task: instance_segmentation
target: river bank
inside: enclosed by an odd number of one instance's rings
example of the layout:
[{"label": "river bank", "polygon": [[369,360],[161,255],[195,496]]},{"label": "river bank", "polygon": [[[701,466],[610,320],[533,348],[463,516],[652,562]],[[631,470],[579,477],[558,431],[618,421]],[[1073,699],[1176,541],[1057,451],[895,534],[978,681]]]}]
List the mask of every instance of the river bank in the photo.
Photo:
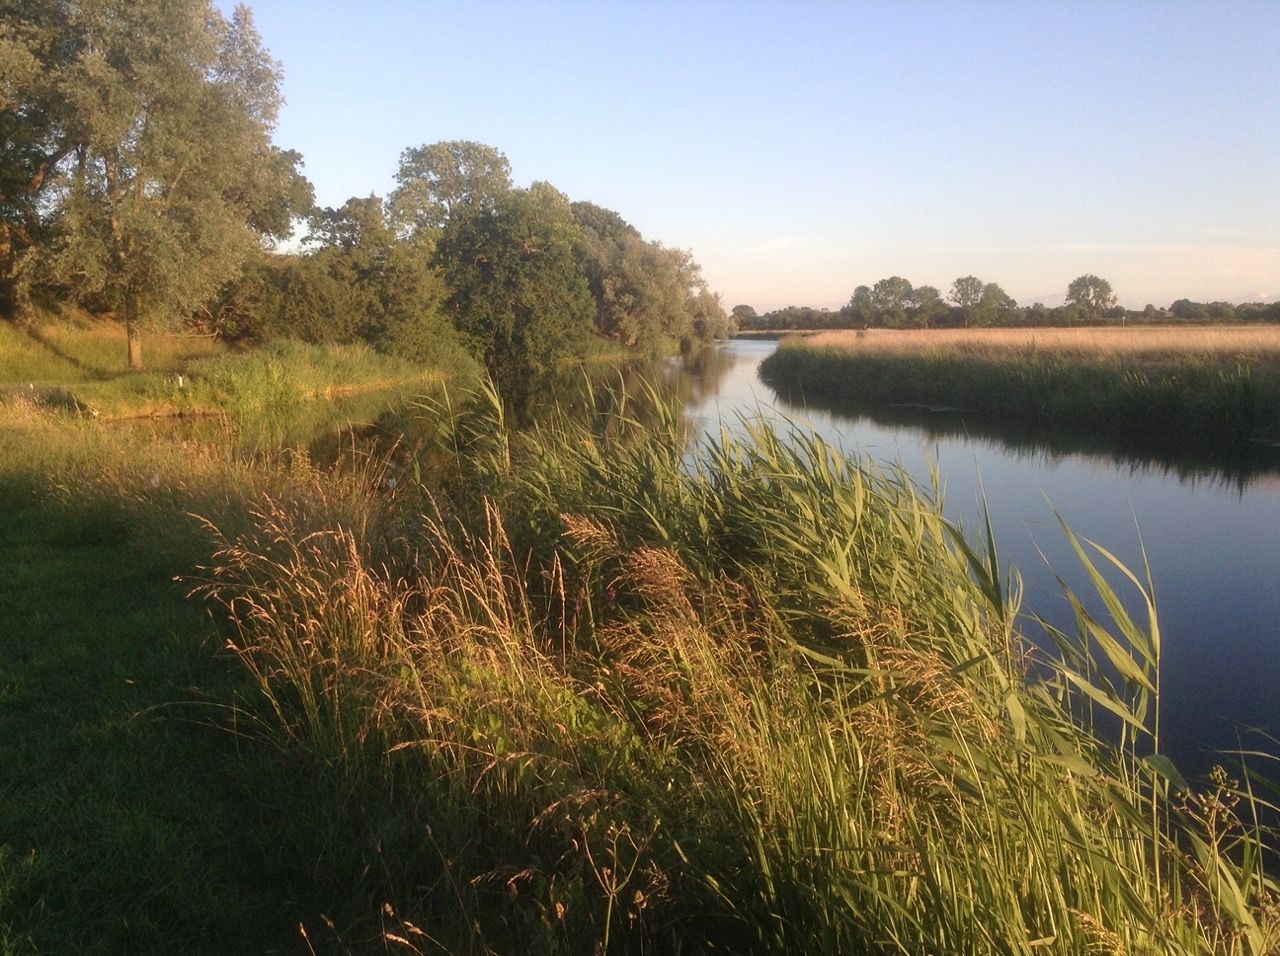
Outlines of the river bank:
[{"label": "river bank", "polygon": [[1201,447],[1280,442],[1280,329],[1227,327],[1208,329],[1135,329],[888,331],[826,333],[799,341],[785,341],[760,369],[763,379],[781,392],[869,406],[922,406],[966,411],[1025,425],[1073,431],[1168,439]]}]

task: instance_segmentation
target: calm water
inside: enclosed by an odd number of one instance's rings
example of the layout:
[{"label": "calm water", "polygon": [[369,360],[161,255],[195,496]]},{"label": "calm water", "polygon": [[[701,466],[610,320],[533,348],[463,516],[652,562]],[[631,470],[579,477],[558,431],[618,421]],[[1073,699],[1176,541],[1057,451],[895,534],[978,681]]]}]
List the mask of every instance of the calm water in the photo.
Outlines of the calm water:
[{"label": "calm water", "polygon": [[1165,748],[1184,768],[1200,773],[1213,763],[1211,751],[1245,745],[1280,753],[1280,744],[1267,744],[1244,730],[1259,726],[1280,737],[1280,462],[1256,461],[1218,471],[1164,455],[1159,459],[1057,450],[1025,438],[1002,440],[985,428],[981,436],[953,417],[918,415],[910,425],[814,409],[784,401],[758,379],[758,366],[777,343],[737,339],[691,367],[688,362],[672,372],[691,419],[705,430],[736,423],[741,416],[763,415],[813,429],[846,452],[898,465],[927,486],[931,467],[939,471],[946,514],[969,527],[980,528],[984,488],[1002,559],[1023,577],[1024,606],[1066,629],[1072,620],[1054,574],[1084,592],[1088,588],[1054,516],[1055,510],[1077,534],[1102,544],[1133,568],[1141,569],[1144,546],[1151,566],[1164,641],[1163,694]]}]

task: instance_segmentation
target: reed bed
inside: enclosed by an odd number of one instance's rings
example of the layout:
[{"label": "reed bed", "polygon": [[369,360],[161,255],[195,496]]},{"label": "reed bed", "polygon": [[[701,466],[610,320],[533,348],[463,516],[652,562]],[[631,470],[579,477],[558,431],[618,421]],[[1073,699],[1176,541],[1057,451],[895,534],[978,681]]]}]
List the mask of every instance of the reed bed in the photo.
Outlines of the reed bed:
[{"label": "reed bed", "polygon": [[1122,357],[1153,361],[1180,360],[1192,355],[1215,360],[1280,363],[1280,327],[1270,326],[1137,326],[1131,327],[1048,328],[1034,329],[881,330],[822,332],[809,337],[805,343],[812,348],[838,348],[869,352],[912,354],[939,352],[991,357],[1037,354],[1079,358]]},{"label": "reed bed", "polygon": [[[511,437],[491,392],[486,402],[428,408],[444,458],[427,456],[378,474],[357,521],[324,518],[324,500],[260,496],[248,528],[212,530],[217,550],[194,588],[222,608],[233,627],[231,644],[257,685],[257,728],[286,755],[313,767],[308,809],[327,836],[312,867],[340,887],[326,923],[344,926],[347,945],[410,952],[1272,953],[1280,942],[1280,902],[1248,780],[1189,787],[1159,750],[1159,628],[1147,588],[1101,550],[1072,538],[1108,615],[1098,619],[1076,598],[1078,633],[1053,632],[1061,655],[1035,660],[1014,629],[1017,583],[1001,579],[993,541],[974,546],[942,517],[937,502],[902,476],[844,458],[816,438],[760,426],[710,442],[689,467],[674,412],[655,399],[583,422],[560,420]],[[1089,716],[1096,710],[1122,726],[1118,741],[1105,739]],[[316,919],[302,926],[310,941],[325,930]]]},{"label": "reed bed", "polygon": [[877,331],[823,334],[801,341],[787,341],[761,365],[761,376],[779,391],[850,412],[866,406],[922,406],[1063,432],[1104,433],[1126,441],[1226,450],[1249,444],[1280,444],[1280,330],[1267,328],[1126,329],[1038,330]]}]

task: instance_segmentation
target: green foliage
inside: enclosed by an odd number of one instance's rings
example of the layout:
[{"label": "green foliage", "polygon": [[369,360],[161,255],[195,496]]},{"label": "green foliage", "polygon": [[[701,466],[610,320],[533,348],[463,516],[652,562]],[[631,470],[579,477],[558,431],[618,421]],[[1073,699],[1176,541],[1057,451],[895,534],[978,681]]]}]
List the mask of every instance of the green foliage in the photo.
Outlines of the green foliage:
[{"label": "green foliage", "polygon": [[0,316],[25,317],[29,309],[30,263],[25,253],[49,240],[50,226],[41,212],[41,201],[56,177],[57,168],[76,146],[62,121],[70,110],[72,65],[63,49],[72,11],[58,0],[3,0],[0,4],[0,136],[6,145],[0,156]]},{"label": "green foliage", "polygon": [[[297,947],[360,952],[396,946],[455,952],[1058,952],[1267,953],[1279,938],[1265,834],[1248,825],[1248,791],[1221,775],[1182,794],[1177,768],[1159,754],[1159,627],[1147,585],[1087,542],[1071,538],[1106,619],[1077,597],[1078,633],[1057,633],[1063,655],[1033,661],[1013,630],[1017,589],[1000,579],[993,544],[973,546],[909,480],[847,460],[817,438],[754,425],[706,444],[691,463],[675,411],[647,391],[612,410],[511,435],[494,391],[465,404],[423,404],[448,466],[432,467],[433,447],[387,460],[352,457],[325,474],[299,456],[241,458],[222,446],[6,414],[0,421],[1,490],[20,505],[0,510],[22,599],[7,606],[22,654],[9,656],[0,707],[22,785],[0,808],[0,941],[37,950],[261,950]],[[231,626],[215,644],[175,599],[170,581],[216,548],[198,582]],[[1132,732],[1120,748],[1096,735],[1086,706],[1121,717]],[[228,636],[251,688],[239,685],[211,650]],[[118,607],[125,592],[139,615],[101,614],[95,601]],[[189,514],[207,515],[221,531],[211,544]],[[39,602],[72,579],[76,586],[56,609]],[[434,492],[413,477],[442,473]],[[64,639],[38,641],[52,620]]]},{"label": "green foliage", "polygon": [[951,287],[949,298],[958,306],[967,311],[976,308],[981,301],[985,286],[981,279],[970,275],[955,279]]},{"label": "green foliage", "polygon": [[445,141],[404,150],[401,154],[396,178],[397,186],[389,198],[390,217],[401,235],[437,236],[456,212],[466,206],[481,207],[490,205],[512,188],[509,163],[505,155],[493,147],[470,141]]},{"label": "green foliage", "polygon": [[[747,438],[720,437],[688,468],[675,418],[650,398],[587,424],[562,421],[506,438],[495,394],[443,433],[463,472],[457,497],[428,498],[415,534],[417,582],[377,571],[377,540],[340,529],[317,536],[305,512],[273,507],[250,534],[225,538],[210,588],[237,621],[236,643],[284,752],[306,752],[367,809],[339,831],[341,842],[380,847],[384,889],[368,893],[368,912],[392,899],[383,938],[434,939],[445,949],[517,951],[1028,952],[1095,953],[1103,942],[1119,951],[1262,953],[1278,938],[1260,837],[1229,812],[1205,826],[1215,792],[1188,795],[1183,813],[1169,787],[1179,779],[1166,758],[1138,756],[1157,738],[1159,631],[1149,600],[1144,620],[1131,620],[1103,571],[1110,558],[1072,538],[1116,630],[1107,631],[1085,613],[1060,662],[1041,660],[1031,683],[1012,624],[1017,601],[990,570],[997,565],[941,518],[937,505],[897,474],[872,474],[815,439],[753,425]],[[1075,715],[1079,700],[1131,717],[1134,738],[1117,750]],[[1125,687],[1109,684],[1102,666],[1128,668]]]},{"label": "green foliage", "polygon": [[320,247],[304,255],[259,255],[248,264],[239,279],[225,287],[209,311],[208,324],[225,337],[265,342],[277,338],[294,338],[313,343],[343,344],[366,343],[378,351],[451,375],[471,376],[475,366],[443,309],[445,287],[421,242],[398,240],[385,220],[382,202],[373,196],[348,200],[341,208],[316,211],[308,241]]},{"label": "green foliage", "polygon": [[[79,296],[96,298],[122,310],[128,329],[130,366],[141,368],[140,332],[143,321],[186,314],[201,306],[238,267],[264,233],[287,232],[291,202],[306,194],[294,168],[300,157],[278,151],[269,141],[279,102],[279,69],[263,50],[247,9],[240,7],[227,21],[204,0],[72,6],[56,22],[56,42],[28,44],[23,49],[40,63],[45,82],[62,84],[55,114],[40,112],[44,129],[56,130],[58,187],[39,211],[57,230],[52,254],[40,258],[52,279],[66,284]],[[63,163],[74,149],[77,163]]]},{"label": "green foliage", "polygon": [[1069,285],[1066,294],[1066,303],[1081,307],[1091,321],[1096,321],[1106,309],[1110,308],[1117,301],[1109,282],[1090,273],[1074,279]]},{"label": "green foliage", "polygon": [[512,190],[486,205],[464,207],[451,219],[436,248],[435,259],[449,290],[447,309],[455,325],[493,377],[514,393],[527,389],[531,379],[553,370],[563,359],[582,356],[591,327],[592,299],[573,252],[582,235],[565,196],[543,182],[526,189]]},{"label": "green foliage", "polygon": [[572,204],[573,213],[583,235],[576,249],[579,262],[595,301],[595,332],[634,350],[651,354],[669,354],[675,346],[688,350],[696,341],[704,343],[727,336],[731,327],[717,296],[709,291],[690,253],[644,240],[638,231],[614,212],[584,201]]},{"label": "green foliage", "polygon": [[876,311],[877,323],[892,328],[902,328],[908,325],[907,309],[911,301],[913,289],[909,281],[899,276],[892,276],[878,281],[871,290],[871,301]]}]

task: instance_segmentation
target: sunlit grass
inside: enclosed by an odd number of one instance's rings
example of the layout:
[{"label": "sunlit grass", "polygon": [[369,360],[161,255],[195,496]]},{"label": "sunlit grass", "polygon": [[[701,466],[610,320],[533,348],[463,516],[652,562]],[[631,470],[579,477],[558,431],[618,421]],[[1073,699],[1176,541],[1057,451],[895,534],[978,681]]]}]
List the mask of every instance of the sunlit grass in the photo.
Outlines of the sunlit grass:
[{"label": "sunlit grass", "polygon": [[1223,361],[1280,363],[1280,326],[1189,326],[1185,327],[1137,326],[1133,327],[1046,328],[1033,329],[882,330],[822,332],[807,338],[805,345],[814,348],[830,348],[873,353],[916,354],[937,352],[988,358],[1015,358],[1035,355],[1079,359],[1122,358],[1143,361],[1166,361],[1194,357]]},{"label": "sunlit grass", "polygon": [[447,377],[472,374],[465,368],[438,370],[377,353],[365,345],[312,345],[286,340],[251,349],[234,349],[209,337],[155,332],[145,337],[147,369],[138,373],[127,369],[125,332],[118,323],[78,315],[74,321],[48,319],[23,328],[0,322],[0,401],[20,400],[57,410],[110,419],[152,416],[230,414],[237,416],[275,415],[304,403],[383,391],[421,391]]}]

